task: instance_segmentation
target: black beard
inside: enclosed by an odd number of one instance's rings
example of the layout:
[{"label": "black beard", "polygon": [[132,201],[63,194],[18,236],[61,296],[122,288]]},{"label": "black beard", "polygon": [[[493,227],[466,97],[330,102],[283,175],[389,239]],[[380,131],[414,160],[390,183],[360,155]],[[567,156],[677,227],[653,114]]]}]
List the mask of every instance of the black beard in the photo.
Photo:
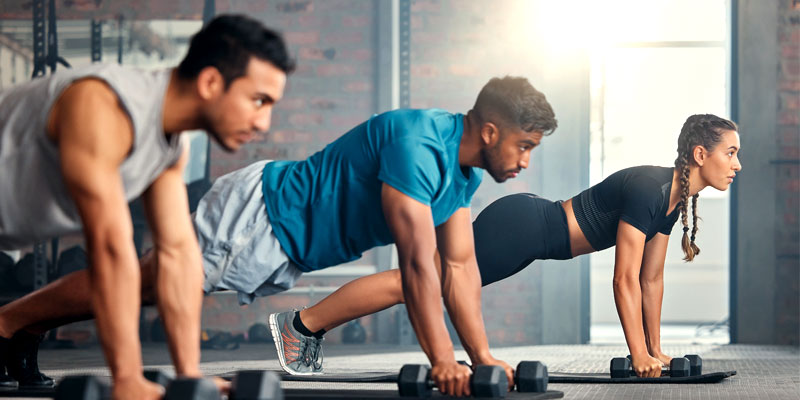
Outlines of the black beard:
[{"label": "black beard", "polygon": [[505,171],[498,171],[498,168],[496,166],[499,162],[500,157],[497,155],[495,149],[498,147],[497,146],[487,149],[482,149],[480,155],[485,169],[494,180],[498,183],[502,183],[507,180],[506,176]]}]

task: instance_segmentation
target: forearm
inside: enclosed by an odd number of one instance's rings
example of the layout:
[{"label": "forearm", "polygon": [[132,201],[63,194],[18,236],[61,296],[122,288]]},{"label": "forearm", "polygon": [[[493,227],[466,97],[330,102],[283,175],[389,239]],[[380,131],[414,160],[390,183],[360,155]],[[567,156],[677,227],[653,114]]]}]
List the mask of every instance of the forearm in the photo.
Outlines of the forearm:
[{"label": "forearm", "polygon": [[628,347],[633,356],[647,354],[647,349],[645,341],[642,316],[642,295],[638,279],[634,277],[623,277],[619,279],[614,278],[614,297],[617,310],[624,333]]},{"label": "forearm", "polygon": [[140,274],[136,254],[131,241],[130,245],[119,245],[120,240],[111,239],[103,241],[87,240],[88,251],[91,262],[89,273],[91,292],[91,305],[95,316],[98,333],[108,364],[115,379],[127,379],[141,374],[142,368],[141,350],[138,334],[138,329],[140,306]]},{"label": "forearm", "polygon": [[476,265],[449,265],[443,273],[443,298],[451,320],[467,353],[474,364],[480,364],[492,359],[490,352],[481,310],[481,281]]},{"label": "forearm", "polygon": [[178,375],[189,376],[200,376],[199,366],[200,358],[200,344],[203,271],[199,250],[196,245],[187,244],[175,249],[158,249],[156,255],[158,264],[156,281],[157,305],[163,321],[169,348]]},{"label": "forearm", "polygon": [[435,271],[433,263],[433,257],[429,257],[428,263],[417,261],[400,262],[401,267],[403,292],[410,321],[413,327],[422,348],[434,366],[442,362],[455,361],[454,351],[444,321],[441,303],[441,291],[439,278]]},{"label": "forearm", "polygon": [[663,280],[659,279],[652,281],[641,281],[642,305],[642,314],[645,337],[648,352],[652,355],[656,355],[661,352],[660,341],[660,320],[663,297]]}]

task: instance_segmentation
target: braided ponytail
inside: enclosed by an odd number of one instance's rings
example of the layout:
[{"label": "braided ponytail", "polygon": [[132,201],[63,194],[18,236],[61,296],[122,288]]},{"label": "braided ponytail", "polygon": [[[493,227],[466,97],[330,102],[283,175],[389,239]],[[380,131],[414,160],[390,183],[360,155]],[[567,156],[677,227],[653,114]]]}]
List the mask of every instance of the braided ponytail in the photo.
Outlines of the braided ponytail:
[{"label": "braided ponytail", "polygon": [[690,116],[683,125],[678,140],[678,156],[675,161],[675,166],[679,173],[680,191],[680,201],[679,208],[683,230],[681,243],[685,261],[691,261],[701,252],[695,241],[698,228],[697,222],[699,218],[697,214],[697,202],[700,194],[693,194],[692,199],[692,224],[691,235],[689,234],[688,211],[688,204],[690,189],[690,166],[694,164],[693,151],[696,146],[702,146],[711,151],[721,139],[722,132],[729,130],[737,131],[736,124],[728,120],[709,114],[700,114]]}]

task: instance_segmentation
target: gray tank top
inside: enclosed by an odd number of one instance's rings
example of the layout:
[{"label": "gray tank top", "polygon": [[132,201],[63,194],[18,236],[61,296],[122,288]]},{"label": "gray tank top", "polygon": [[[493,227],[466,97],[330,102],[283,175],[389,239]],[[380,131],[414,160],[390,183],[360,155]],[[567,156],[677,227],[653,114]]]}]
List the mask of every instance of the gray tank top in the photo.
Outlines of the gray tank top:
[{"label": "gray tank top", "polygon": [[37,79],[0,92],[0,249],[15,249],[27,246],[37,241],[80,231],[82,225],[77,208],[67,190],[61,173],[59,151],[56,144],[46,135],[46,125],[51,108],[64,90],[76,80],[89,77],[102,79],[115,91],[134,128],[134,138],[132,150],[119,168],[126,197],[129,201],[137,197],[167,168],[175,163],[181,155],[180,135],[164,135],[162,117],[162,107],[171,70],[150,71],[109,64],[101,64],[72,70],[62,70],[50,76]]}]

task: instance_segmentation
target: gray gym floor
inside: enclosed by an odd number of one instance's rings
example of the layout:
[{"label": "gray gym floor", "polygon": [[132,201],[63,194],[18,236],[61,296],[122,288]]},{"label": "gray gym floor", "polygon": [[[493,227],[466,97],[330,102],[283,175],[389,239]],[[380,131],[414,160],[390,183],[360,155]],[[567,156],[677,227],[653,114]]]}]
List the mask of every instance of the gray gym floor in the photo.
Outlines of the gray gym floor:
[{"label": "gray gym floor", "polygon": [[[719,399],[800,399],[800,352],[797,347],[738,345],[674,345],[663,347],[671,355],[700,354],[704,360],[703,372],[736,370],[739,374],[716,384],[579,384],[550,384],[549,389],[563,391],[566,399],[634,399],[649,398]],[[513,365],[522,360],[539,360],[545,363],[551,372],[606,372],[611,358],[627,355],[627,348],[619,345],[550,345],[497,348],[493,350],[496,357],[503,359]],[[330,345],[325,347],[324,365],[327,373],[376,372],[397,372],[404,363],[426,363],[426,359],[417,346]],[[202,369],[207,374],[221,374],[243,369],[280,369],[272,343],[258,344],[248,343],[233,351],[202,350]],[[40,364],[44,372],[56,378],[71,374],[90,373],[108,376],[99,347],[85,349],[41,350]],[[387,384],[342,384],[295,382],[283,382],[284,388],[333,389],[389,389],[395,386]],[[168,354],[163,344],[146,343],[143,350],[145,363],[148,368],[170,368]],[[459,350],[457,357],[466,359],[465,353]]]}]

